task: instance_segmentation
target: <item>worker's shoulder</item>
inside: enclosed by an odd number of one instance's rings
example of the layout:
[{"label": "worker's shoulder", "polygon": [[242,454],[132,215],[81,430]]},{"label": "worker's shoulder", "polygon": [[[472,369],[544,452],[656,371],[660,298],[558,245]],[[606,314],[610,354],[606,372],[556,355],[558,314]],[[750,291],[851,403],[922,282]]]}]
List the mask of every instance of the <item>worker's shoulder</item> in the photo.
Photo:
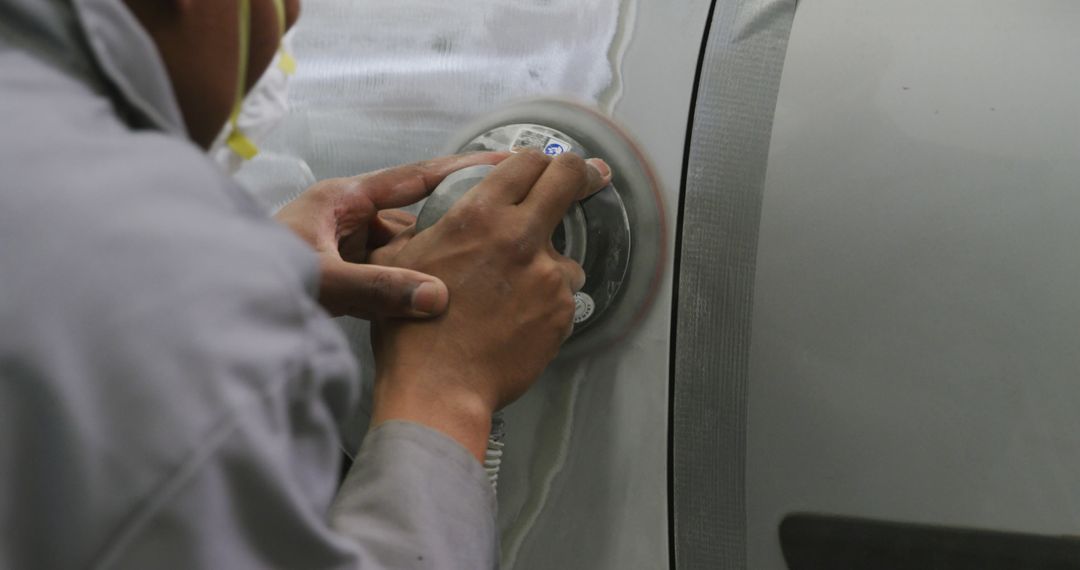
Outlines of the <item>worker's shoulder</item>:
[{"label": "worker's shoulder", "polygon": [[[166,405],[194,397],[211,414],[235,396],[263,389],[255,384],[281,377],[289,359],[302,359],[309,327],[325,320],[311,297],[317,277],[317,260],[309,248],[264,213],[196,147],[185,140],[156,131],[132,129],[119,118],[110,100],[68,77],[25,64],[26,72],[0,87],[0,101],[9,126],[0,130],[0,172],[4,172],[0,209],[0,313],[6,326],[0,332],[0,355],[17,353],[30,367],[44,367],[43,377],[60,384],[74,376],[102,375],[94,380],[139,393],[140,401]],[[80,362],[62,371],[58,354],[69,354]]]},{"label": "worker's shoulder", "polygon": [[[155,131],[133,131],[117,118],[109,101],[74,87],[71,93],[41,89],[42,82],[0,83],[0,105],[5,123],[0,131],[0,355],[0,464],[37,464],[44,449],[59,467],[43,477],[23,477],[4,490],[22,495],[6,515],[26,526],[25,545],[41,539],[29,533],[44,526],[72,539],[65,544],[76,567],[155,504],[159,493],[222,457],[218,450],[232,426],[279,415],[303,391],[289,389],[300,381],[352,383],[353,364],[340,334],[311,297],[318,270],[315,255],[294,236],[254,208],[195,146]],[[65,513],[49,512],[34,497],[79,497]],[[293,435],[285,429],[275,435],[285,440]]]},{"label": "worker's shoulder", "polygon": [[119,211],[151,205],[201,204],[212,208],[235,207],[236,200],[229,182],[198,148],[185,140],[153,130],[134,130],[118,119],[108,100],[88,93],[77,96],[67,93],[46,92],[13,95],[0,87],[0,97],[8,98],[3,111],[7,124],[0,132],[0,164],[5,175],[4,192],[0,197],[9,208],[31,208],[38,206],[67,205],[53,211],[56,216],[76,216],[87,211],[113,209]]},{"label": "worker's shoulder", "polygon": [[5,173],[4,190],[0,195],[0,236],[6,244],[22,243],[22,248],[4,248],[0,255],[7,267],[18,267],[18,258],[38,260],[37,264],[21,267],[18,272],[37,272],[39,280],[49,281],[66,275],[86,277],[110,266],[114,271],[102,279],[134,281],[147,288],[139,291],[102,287],[96,292],[115,298],[138,292],[145,298],[164,288],[176,289],[182,285],[193,294],[200,282],[207,287],[240,287],[258,282],[262,288],[274,283],[294,289],[296,294],[310,292],[316,269],[313,254],[289,232],[272,221],[198,149],[180,139],[156,132],[128,130],[108,119],[68,115],[66,124],[43,118],[39,127],[20,136],[7,131],[0,135],[0,170]]},{"label": "worker's shoulder", "polygon": [[[42,246],[42,240],[59,239],[67,241],[66,250],[48,252],[53,259],[77,253],[105,259],[122,250],[129,261],[152,265],[205,265],[217,262],[220,274],[257,270],[257,265],[280,266],[283,259],[302,272],[313,272],[311,256],[299,242],[271,220],[200,149],[183,138],[148,129],[134,129],[121,120],[110,99],[77,80],[40,65],[24,62],[14,67],[14,80],[0,85],[0,115],[7,124],[0,131],[0,171],[5,175],[0,196],[0,231],[6,241]],[[9,68],[0,57],[0,71]]]},{"label": "worker's shoulder", "polygon": [[[73,204],[87,206],[133,197],[129,194],[137,191],[145,204],[147,198],[214,201],[218,204],[235,203],[232,186],[201,149],[180,136],[172,136],[157,130],[132,128],[120,115],[129,112],[113,99],[107,86],[97,85],[93,77],[80,77],[72,70],[64,71],[17,50],[0,51],[0,72],[6,79],[0,86],[0,164],[5,175],[3,201],[64,199]],[[172,192],[181,187],[185,192]]]},{"label": "worker's shoulder", "polygon": [[[193,144],[158,132],[133,130],[120,120],[110,100],[49,70],[20,64],[24,74],[6,75],[0,86],[0,385],[0,465],[38,465],[43,451],[58,466],[45,475],[0,480],[5,493],[19,494],[3,521],[20,521],[13,542],[29,545],[41,543],[35,529],[48,528],[57,536],[71,537],[61,549],[76,567],[152,509],[161,494],[182,484],[209,463],[234,461],[243,449],[220,450],[234,426],[253,423],[271,433],[282,450],[294,431],[267,427],[270,418],[281,418],[290,400],[318,398],[319,389],[290,389],[299,383],[353,385],[355,365],[339,332],[311,298],[318,270],[316,256],[296,237],[262,213]],[[44,508],[41,497],[80,497],[60,513]],[[0,74],[7,69],[0,51]]]}]

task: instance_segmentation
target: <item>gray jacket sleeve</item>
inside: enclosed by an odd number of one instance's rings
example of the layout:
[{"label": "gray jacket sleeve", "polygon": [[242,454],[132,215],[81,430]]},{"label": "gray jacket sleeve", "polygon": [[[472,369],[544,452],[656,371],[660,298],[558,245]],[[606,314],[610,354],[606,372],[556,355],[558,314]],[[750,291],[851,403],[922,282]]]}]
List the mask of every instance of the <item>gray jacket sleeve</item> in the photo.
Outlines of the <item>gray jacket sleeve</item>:
[{"label": "gray jacket sleeve", "polygon": [[407,568],[486,569],[494,566],[495,538],[492,492],[480,465],[464,448],[437,432],[413,424],[388,424],[372,432],[339,495],[340,426],[359,393],[356,364],[340,331],[313,300],[319,266],[313,252],[261,212],[192,145],[152,130],[137,131],[118,121],[110,101],[66,75],[0,43],[0,117],[0,171],[6,175],[0,203],[0,415],[0,568],[218,569]]},{"label": "gray jacket sleeve", "polygon": [[495,500],[493,490],[480,464],[459,444],[422,426],[403,422],[390,422],[370,431],[331,510],[331,523],[336,530],[364,546],[361,568],[453,568],[487,569],[496,567]]},{"label": "gray jacket sleeve", "polygon": [[[393,421],[370,432],[333,505],[329,517],[308,498],[322,486],[319,481],[304,480],[304,467],[275,460],[259,446],[274,443],[258,432],[267,426],[243,425],[216,450],[215,455],[177,487],[175,494],[157,498],[160,504],[126,543],[117,544],[116,558],[105,565],[114,568],[226,568],[459,569],[489,569],[497,567],[494,521],[494,497],[490,486],[475,459],[456,442],[423,426]],[[298,452],[291,460],[318,459]],[[290,442],[301,453],[303,442]]]}]

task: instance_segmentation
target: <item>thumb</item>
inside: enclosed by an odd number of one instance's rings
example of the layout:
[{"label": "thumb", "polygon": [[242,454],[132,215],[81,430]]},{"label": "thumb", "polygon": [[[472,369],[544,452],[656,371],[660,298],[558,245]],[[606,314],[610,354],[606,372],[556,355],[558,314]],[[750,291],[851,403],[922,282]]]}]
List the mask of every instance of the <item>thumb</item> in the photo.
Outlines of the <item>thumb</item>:
[{"label": "thumb", "polygon": [[429,318],[441,315],[447,308],[449,301],[449,293],[445,284],[437,278],[412,270],[366,264],[349,263],[337,258],[325,257],[323,262],[319,301],[334,316],[346,315],[369,320],[380,317]]}]

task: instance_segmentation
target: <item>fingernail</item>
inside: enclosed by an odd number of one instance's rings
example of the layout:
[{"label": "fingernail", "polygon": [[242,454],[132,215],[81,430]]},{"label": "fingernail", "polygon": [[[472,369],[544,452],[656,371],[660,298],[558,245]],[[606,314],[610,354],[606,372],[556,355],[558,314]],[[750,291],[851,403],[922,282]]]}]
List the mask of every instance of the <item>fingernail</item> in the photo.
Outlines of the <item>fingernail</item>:
[{"label": "fingernail", "polygon": [[417,287],[413,292],[411,298],[411,307],[416,312],[425,315],[432,316],[441,312],[442,298],[441,289],[437,284],[430,282],[424,282]]},{"label": "fingernail", "polygon": [[610,178],[612,174],[610,166],[603,160],[598,158],[591,158],[587,160],[587,163],[594,167],[601,175],[604,178]]}]

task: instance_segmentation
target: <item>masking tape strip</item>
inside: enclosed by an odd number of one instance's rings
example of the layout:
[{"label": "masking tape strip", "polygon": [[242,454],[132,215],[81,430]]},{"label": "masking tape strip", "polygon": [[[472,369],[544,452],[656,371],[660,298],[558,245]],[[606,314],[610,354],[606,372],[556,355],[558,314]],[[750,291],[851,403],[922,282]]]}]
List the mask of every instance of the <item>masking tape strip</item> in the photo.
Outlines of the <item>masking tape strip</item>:
[{"label": "masking tape strip", "polygon": [[746,446],[749,351],[757,243],[768,154],[779,84],[797,0],[716,0],[700,75],[689,149],[683,202],[672,386],[672,510],[673,550],[677,569],[746,569]]}]

